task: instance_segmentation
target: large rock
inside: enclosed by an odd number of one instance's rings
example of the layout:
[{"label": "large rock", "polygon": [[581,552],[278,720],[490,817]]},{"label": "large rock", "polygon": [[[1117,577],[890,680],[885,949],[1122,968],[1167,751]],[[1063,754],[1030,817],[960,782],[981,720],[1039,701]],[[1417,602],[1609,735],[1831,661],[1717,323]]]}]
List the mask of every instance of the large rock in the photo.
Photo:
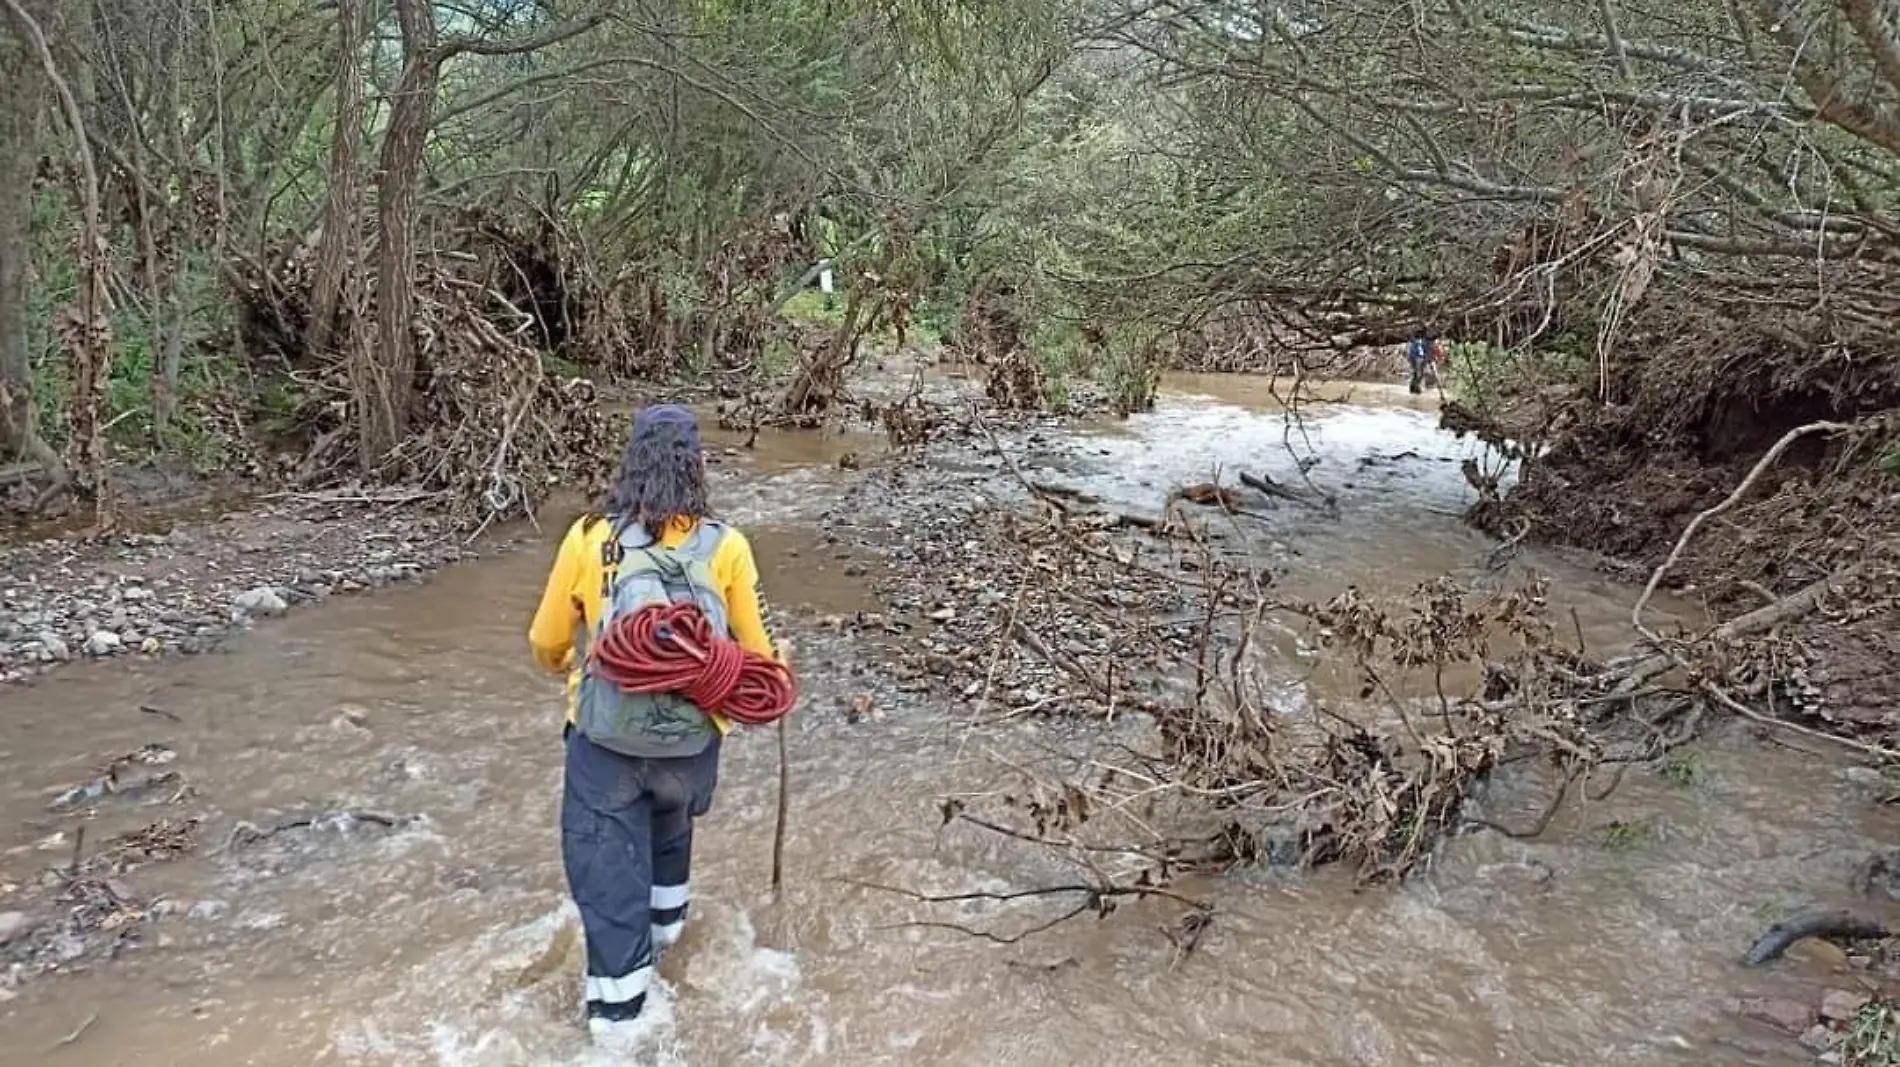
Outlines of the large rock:
[{"label": "large rock", "polygon": [[35,925],[32,919],[23,912],[15,911],[0,912],[0,947],[4,947],[30,932]]},{"label": "large rock", "polygon": [[275,616],[283,613],[289,608],[283,597],[273,588],[266,586],[261,586],[240,594],[234,601],[234,606],[237,610],[253,616]]},{"label": "large rock", "polygon": [[1819,1021],[1819,1013],[1814,1005],[1785,998],[1751,998],[1737,1002],[1734,1006],[1735,1012],[1745,1018],[1769,1025],[1790,1035],[1802,1035]]},{"label": "large rock", "polygon": [[1817,1054],[1830,1051],[1840,1043],[1841,1035],[1825,1025],[1817,1024],[1802,1035],[1799,1040],[1802,1046]]},{"label": "large rock", "polygon": [[50,632],[43,632],[38,637],[38,641],[41,647],[43,656],[46,660],[61,662],[70,660],[72,654],[66,642],[57,634]]},{"label": "large rock", "polygon": [[123,640],[120,635],[109,630],[99,630],[93,632],[87,639],[85,646],[86,654],[96,657],[106,657],[117,653],[123,647]]},{"label": "large rock", "polygon": [[1820,1012],[1823,1018],[1836,1022],[1844,1023],[1854,1020],[1871,1001],[1871,997],[1864,993],[1838,989],[1828,990],[1822,1001]]},{"label": "large rock", "polygon": [[187,914],[187,920],[198,922],[215,922],[224,918],[229,911],[229,905],[224,901],[208,899],[198,901],[191,906]]}]

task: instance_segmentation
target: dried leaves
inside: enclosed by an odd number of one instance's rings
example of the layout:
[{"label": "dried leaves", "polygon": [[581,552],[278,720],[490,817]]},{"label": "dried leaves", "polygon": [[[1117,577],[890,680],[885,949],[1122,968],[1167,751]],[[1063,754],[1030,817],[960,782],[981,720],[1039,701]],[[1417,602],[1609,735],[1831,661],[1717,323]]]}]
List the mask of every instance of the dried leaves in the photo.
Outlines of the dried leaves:
[{"label": "dried leaves", "polygon": [[[1183,613],[1129,610],[1117,614],[1118,640],[1127,645],[1185,646],[1115,680],[1133,690],[1146,674],[1179,676],[1192,668],[1202,679],[1191,696],[1145,703],[1155,728],[1150,741],[1116,761],[1097,755],[1086,771],[1054,782],[1032,780],[995,803],[994,817],[958,807],[945,816],[1070,852],[1112,852],[1138,865],[1144,884],[1166,885],[1183,871],[1253,863],[1350,865],[1364,884],[1404,879],[1461,823],[1471,790],[1510,752],[1523,751],[1575,766],[1595,764],[1603,752],[1580,701],[1594,690],[1573,653],[1555,646],[1540,581],[1504,593],[1475,594],[1443,579],[1422,584],[1405,597],[1380,601],[1352,588],[1319,606],[1270,601],[1206,546],[1180,574],[1197,574],[1202,626],[1182,625]],[[1298,706],[1270,693],[1267,664],[1254,636],[1267,613],[1305,618],[1319,647],[1348,662],[1366,680],[1357,705],[1336,708],[1323,698]],[[1126,557],[1094,545],[1095,534],[1045,530],[1045,538],[1025,562],[1051,572],[1034,586],[1043,591],[1085,560],[1128,579]],[[1401,696],[1403,679],[1427,679],[1433,688],[1425,696]],[[1467,691],[1451,692],[1445,677],[1463,665]],[[1093,674],[1100,663],[1083,654],[1077,664]]]}]

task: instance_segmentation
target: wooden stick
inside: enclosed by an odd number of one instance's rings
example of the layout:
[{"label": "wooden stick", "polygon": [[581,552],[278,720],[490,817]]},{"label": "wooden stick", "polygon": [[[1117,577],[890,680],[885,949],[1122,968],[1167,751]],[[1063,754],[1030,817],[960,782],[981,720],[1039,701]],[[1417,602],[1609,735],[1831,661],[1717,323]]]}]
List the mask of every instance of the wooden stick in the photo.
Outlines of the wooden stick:
[{"label": "wooden stick", "polygon": [[[1695,643],[1722,643],[1765,632],[1816,609],[1828,594],[1855,578],[1860,572],[1860,564],[1851,564],[1837,572],[1816,581],[1776,602],[1745,613],[1715,627]],[[1680,664],[1680,658],[1665,649],[1613,664],[1623,676],[1615,691],[1625,696],[1642,687],[1655,677]]]},{"label": "wooden stick", "polygon": [[77,1043],[99,1019],[99,1013],[95,1011],[88,1016],[78,1027],[69,1034],[54,1044],[53,1050]]},{"label": "wooden stick", "polygon": [[772,853],[771,887],[773,901],[776,905],[783,898],[784,848],[787,831],[789,800],[789,767],[786,717],[781,717],[777,724],[777,739],[779,770],[779,785],[775,829]]},{"label": "wooden stick", "polygon": [[1757,711],[1740,702],[1712,681],[1704,681],[1701,688],[1704,692],[1728,709],[1750,720],[1765,726],[1787,730],[1794,733],[1850,748],[1884,762],[1900,762],[1900,752],[1881,746],[1806,726]]}]

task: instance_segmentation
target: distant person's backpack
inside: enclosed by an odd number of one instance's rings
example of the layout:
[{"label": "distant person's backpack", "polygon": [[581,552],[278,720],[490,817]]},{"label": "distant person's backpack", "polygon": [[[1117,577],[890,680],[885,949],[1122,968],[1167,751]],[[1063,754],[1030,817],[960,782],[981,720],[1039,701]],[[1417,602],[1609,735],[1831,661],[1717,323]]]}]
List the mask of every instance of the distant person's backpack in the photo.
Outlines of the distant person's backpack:
[{"label": "distant person's backpack", "polygon": [[[704,519],[688,540],[676,548],[665,548],[638,523],[629,524],[605,546],[608,584],[598,627],[585,641],[589,649],[616,619],[630,616],[651,605],[693,603],[705,615],[715,634],[730,635],[728,609],[710,574],[710,562],[728,528]],[[629,756],[653,758],[692,756],[704,751],[719,731],[705,711],[678,694],[629,694],[583,667],[576,724],[581,733],[598,746]]]}]

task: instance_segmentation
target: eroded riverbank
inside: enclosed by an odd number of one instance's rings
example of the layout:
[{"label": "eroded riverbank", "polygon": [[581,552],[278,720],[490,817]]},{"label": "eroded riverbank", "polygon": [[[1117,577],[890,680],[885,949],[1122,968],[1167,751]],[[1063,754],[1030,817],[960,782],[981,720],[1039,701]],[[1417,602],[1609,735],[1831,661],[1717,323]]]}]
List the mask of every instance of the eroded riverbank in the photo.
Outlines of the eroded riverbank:
[{"label": "eroded riverbank", "polygon": [[[775,778],[768,732],[736,740],[696,863],[703,908],[673,972],[651,1059],[664,1064],[1037,1064],[1145,1057],[1204,1064],[1781,1063],[1793,1044],[1739,1024],[1723,1007],[1733,995],[1807,995],[1820,974],[1739,971],[1734,959],[1770,913],[1800,902],[1848,903],[1852,867],[1896,827],[1832,758],[1768,749],[1732,731],[1713,734],[1680,779],[1638,770],[1607,800],[1570,807],[1533,843],[1482,833],[1450,841],[1430,875],[1405,889],[1353,893],[1341,877],[1235,879],[1196,886],[1216,908],[1214,926],[1185,958],[1157,930],[1182,918],[1170,901],[1144,901],[1007,946],[909,923],[946,917],[871,884],[935,892],[1025,889],[1071,878],[1043,852],[939,822],[941,798],[994,792],[1030,754],[1087,752],[1104,740],[1076,723],[1017,710],[1048,697],[1049,675],[1005,679],[979,721],[967,692],[906,669],[921,647],[975,642],[974,607],[1018,578],[969,542],[980,513],[1027,497],[1006,464],[981,446],[946,444],[921,463],[841,473],[836,461],[864,441],[815,445],[802,454],[735,458],[719,480],[721,506],[755,532],[777,622],[793,644],[808,696],[794,728],[790,899],[779,914],[765,904]],[[0,1064],[542,1064],[595,1062],[579,1042],[568,961],[537,967],[566,917],[552,828],[558,788],[558,698],[521,652],[521,629],[543,574],[547,543],[445,572],[428,584],[296,613],[225,645],[226,655],[69,671],[4,695],[7,790],[0,798],[0,912],[71,858],[78,827],[87,828],[82,860],[158,819],[200,819],[197,848],[113,874],[138,912],[61,970],[10,990]],[[1004,433],[1023,471],[1145,515],[1176,485],[1243,464],[1291,481],[1301,454],[1322,458],[1310,475],[1339,497],[1336,519],[1285,506],[1245,527],[1263,563],[1287,589],[1320,596],[1348,583],[1393,591],[1445,570],[1495,583],[1494,546],[1460,526],[1462,446],[1430,429],[1428,416],[1365,402],[1310,416],[1314,447],[1285,453],[1283,424],[1246,404],[1178,394],[1127,426]],[[1623,641],[1629,593],[1576,562],[1525,552],[1592,644]],[[176,787],[57,813],[47,804],[116,755],[164,744]],[[1288,686],[1343,700],[1337,681],[1284,634]],[[1535,774],[1503,780],[1486,809],[1515,814],[1542,802]],[[1033,906],[952,913],[953,920],[1013,932],[1047,914]],[[398,825],[319,818],[337,812],[393,816]],[[67,905],[33,904],[37,921],[58,921]]]}]

